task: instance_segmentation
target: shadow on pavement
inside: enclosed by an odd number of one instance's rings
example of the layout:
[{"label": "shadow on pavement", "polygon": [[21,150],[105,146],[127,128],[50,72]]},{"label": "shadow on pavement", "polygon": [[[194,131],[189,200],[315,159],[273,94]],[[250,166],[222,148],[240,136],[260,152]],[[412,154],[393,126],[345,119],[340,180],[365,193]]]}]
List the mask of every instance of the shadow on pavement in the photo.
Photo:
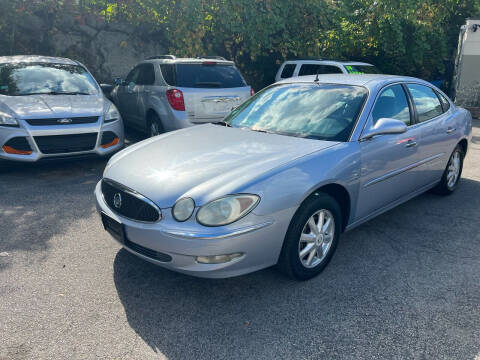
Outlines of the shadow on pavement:
[{"label": "shadow on pavement", "polygon": [[427,193],[343,235],[336,254],[330,264],[320,276],[307,282],[294,282],[283,277],[272,268],[237,278],[218,280],[199,279],[171,272],[141,260],[124,250],[119,251],[114,262],[114,281],[130,325],[151,348],[171,359],[228,358],[353,358],[458,358],[460,346],[465,357],[473,359],[478,352],[478,339],[473,336],[478,330],[478,321],[470,317],[480,301],[480,237],[477,227],[471,225],[480,221],[480,198],[471,195],[480,193],[480,182],[464,179],[454,196],[442,197]]}]

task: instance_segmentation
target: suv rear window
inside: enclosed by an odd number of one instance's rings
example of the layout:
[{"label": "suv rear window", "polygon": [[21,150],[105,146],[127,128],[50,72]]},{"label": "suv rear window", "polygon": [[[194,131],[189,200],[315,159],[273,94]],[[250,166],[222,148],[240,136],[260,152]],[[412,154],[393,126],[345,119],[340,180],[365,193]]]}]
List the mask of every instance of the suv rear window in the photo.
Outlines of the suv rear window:
[{"label": "suv rear window", "polygon": [[375,66],[371,65],[345,65],[346,71],[350,74],[379,74],[381,73]]},{"label": "suv rear window", "polygon": [[243,87],[247,86],[238,69],[231,65],[209,64],[178,64],[174,65],[161,65],[162,74],[167,84],[174,86],[192,88],[230,88]]},{"label": "suv rear window", "polygon": [[326,74],[333,74],[342,73],[342,71],[339,67],[331,65],[315,64],[302,64],[299,72],[299,76],[307,75]]}]

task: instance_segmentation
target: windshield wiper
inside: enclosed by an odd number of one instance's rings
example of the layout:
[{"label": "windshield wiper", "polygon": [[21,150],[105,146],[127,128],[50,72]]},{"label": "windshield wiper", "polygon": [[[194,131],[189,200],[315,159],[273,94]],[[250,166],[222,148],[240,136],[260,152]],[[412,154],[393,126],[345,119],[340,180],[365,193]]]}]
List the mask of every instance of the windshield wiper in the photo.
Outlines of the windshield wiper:
[{"label": "windshield wiper", "polygon": [[215,122],[212,122],[212,124],[219,125],[227,127],[232,127],[232,125],[224,121],[219,121]]},{"label": "windshield wiper", "polygon": [[41,95],[92,95],[92,94],[84,92],[60,92],[50,91],[52,92],[47,92],[29,93],[24,93],[18,94],[15,96],[22,96]]}]

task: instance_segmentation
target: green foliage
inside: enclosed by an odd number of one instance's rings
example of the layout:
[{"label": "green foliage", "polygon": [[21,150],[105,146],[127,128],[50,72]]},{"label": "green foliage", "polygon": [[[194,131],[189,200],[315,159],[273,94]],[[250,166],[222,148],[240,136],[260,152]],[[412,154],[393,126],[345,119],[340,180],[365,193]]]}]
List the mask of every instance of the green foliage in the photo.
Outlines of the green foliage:
[{"label": "green foliage", "polygon": [[28,20],[29,15],[34,14],[54,23],[69,18],[80,23],[93,16],[107,23],[128,23],[153,32],[163,32],[165,45],[173,54],[180,56],[221,55],[234,60],[252,85],[258,89],[273,81],[273,77],[280,63],[287,58],[315,57],[364,60],[375,64],[385,72],[418,76],[428,79],[451,77],[459,29],[467,17],[480,13],[480,2],[475,0],[239,0],[10,0],[0,2],[0,29],[5,36],[0,42],[0,52],[7,54],[21,50],[15,36],[17,25]]}]

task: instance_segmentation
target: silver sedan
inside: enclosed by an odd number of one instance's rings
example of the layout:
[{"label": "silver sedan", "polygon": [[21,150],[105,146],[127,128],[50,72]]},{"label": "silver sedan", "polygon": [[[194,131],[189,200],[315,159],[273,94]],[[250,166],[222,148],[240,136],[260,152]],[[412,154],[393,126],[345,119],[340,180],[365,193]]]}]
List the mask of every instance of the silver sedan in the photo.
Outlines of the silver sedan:
[{"label": "silver sedan", "polygon": [[108,155],[123,148],[124,134],[122,119],[115,106],[103,94],[94,78],[83,65],[70,59],[35,56],[13,56],[11,57],[0,57],[0,159],[31,162],[42,159],[90,155]]},{"label": "silver sedan", "polygon": [[415,78],[378,75],[324,75],[293,78],[275,84],[259,92],[236,109],[222,122],[185,129],[148,139],[124,150],[111,158],[95,191],[97,203],[105,229],[129,251],[144,259],[173,270],[201,277],[229,277],[247,273],[274,265],[291,277],[302,280],[315,276],[328,264],[337,246],[340,234],[428,190],[450,195],[457,188],[471,135],[471,116],[469,112],[454,105],[443,92],[426,82]]}]

